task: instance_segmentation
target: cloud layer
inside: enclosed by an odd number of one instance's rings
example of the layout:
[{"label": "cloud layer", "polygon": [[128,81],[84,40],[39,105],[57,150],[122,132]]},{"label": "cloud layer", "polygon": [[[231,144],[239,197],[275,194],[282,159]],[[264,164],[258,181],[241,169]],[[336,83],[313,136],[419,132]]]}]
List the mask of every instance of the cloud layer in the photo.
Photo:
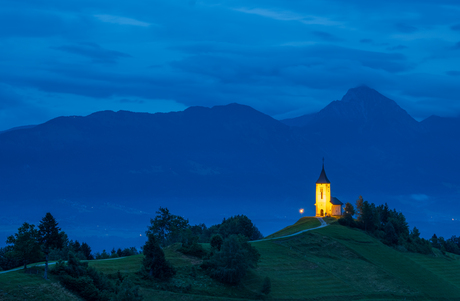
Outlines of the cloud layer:
[{"label": "cloud layer", "polygon": [[350,88],[366,84],[395,100],[418,120],[432,115],[457,116],[460,112],[460,86],[458,82],[460,71],[460,25],[458,21],[460,6],[458,1],[408,0],[379,3],[360,0],[292,1],[267,0],[229,1],[157,1],[153,4],[137,0],[129,1],[85,0],[74,2],[51,0],[37,2],[5,0],[0,15],[0,42],[2,46],[0,61],[0,131],[15,126],[42,122],[60,115],[88,114],[96,110],[127,110],[152,112],[182,109],[192,105],[209,106],[237,102],[249,105],[276,118],[292,117],[317,111],[333,100],[338,99]]}]

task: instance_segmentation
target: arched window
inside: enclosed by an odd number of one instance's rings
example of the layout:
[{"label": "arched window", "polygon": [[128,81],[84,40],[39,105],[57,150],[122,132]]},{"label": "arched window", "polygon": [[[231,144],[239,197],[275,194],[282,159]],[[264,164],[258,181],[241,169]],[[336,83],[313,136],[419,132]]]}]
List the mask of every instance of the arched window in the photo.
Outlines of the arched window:
[{"label": "arched window", "polygon": [[323,188],[320,188],[321,197],[319,198],[323,199]]}]

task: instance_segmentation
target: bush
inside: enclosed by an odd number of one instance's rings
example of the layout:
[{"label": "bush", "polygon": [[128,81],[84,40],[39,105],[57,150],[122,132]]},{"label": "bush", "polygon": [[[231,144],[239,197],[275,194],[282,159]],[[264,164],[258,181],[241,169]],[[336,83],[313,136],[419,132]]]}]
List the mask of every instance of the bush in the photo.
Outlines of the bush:
[{"label": "bush", "polygon": [[132,281],[128,278],[127,278],[122,281],[122,282],[117,295],[115,299],[117,301],[138,301],[143,300],[142,296],[139,295],[139,287],[134,285]]},{"label": "bush", "polygon": [[354,228],[355,227],[357,227],[357,225],[355,221],[352,217],[351,215],[346,215],[338,219],[338,223],[341,225]]},{"label": "bush", "polygon": [[267,295],[271,292],[271,281],[269,277],[265,277],[261,291],[262,294]]},{"label": "bush", "polygon": [[220,251],[221,247],[223,243],[223,239],[221,235],[219,234],[217,234],[212,236],[211,241],[210,243],[212,248],[215,250]]},{"label": "bush", "polygon": [[[69,253],[69,259],[67,265],[62,261],[58,262],[51,271],[51,273],[58,275],[60,281],[63,286],[86,300],[141,300],[138,294],[138,286],[133,285],[129,280],[125,283],[125,278],[119,273],[117,273],[117,281],[116,283],[108,277],[94,268],[88,266],[87,262],[81,262],[73,253]],[[132,296],[131,299],[125,296]]]},{"label": "bush", "polygon": [[181,247],[178,251],[186,255],[194,256],[195,257],[202,258],[206,256],[207,254],[207,252],[203,249],[202,245],[198,244],[199,243],[195,243],[189,246],[185,246]]},{"label": "bush", "polygon": [[239,284],[249,268],[255,268],[260,256],[257,250],[248,243],[246,237],[239,235],[232,235],[224,240],[220,251],[214,253],[211,258],[203,263],[202,268],[206,270],[211,277],[223,283],[234,285]]}]

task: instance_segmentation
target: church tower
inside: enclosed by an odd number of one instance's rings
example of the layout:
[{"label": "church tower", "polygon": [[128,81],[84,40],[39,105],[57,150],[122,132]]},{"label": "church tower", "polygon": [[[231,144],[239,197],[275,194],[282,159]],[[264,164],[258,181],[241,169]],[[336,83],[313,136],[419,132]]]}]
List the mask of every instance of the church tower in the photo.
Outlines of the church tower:
[{"label": "church tower", "polygon": [[323,159],[323,164],[321,173],[316,183],[316,204],[315,202],[316,210],[316,216],[332,215],[332,208],[331,197],[330,182],[327,177],[325,172],[324,165],[324,157]]}]

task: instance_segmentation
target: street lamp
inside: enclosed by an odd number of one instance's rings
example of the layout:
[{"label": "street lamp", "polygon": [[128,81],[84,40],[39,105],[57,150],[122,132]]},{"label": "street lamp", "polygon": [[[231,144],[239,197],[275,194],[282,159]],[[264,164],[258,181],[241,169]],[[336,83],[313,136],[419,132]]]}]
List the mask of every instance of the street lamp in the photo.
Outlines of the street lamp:
[{"label": "street lamp", "polygon": [[302,216],[304,212],[304,211],[303,207],[302,209],[299,210],[299,212]]}]

